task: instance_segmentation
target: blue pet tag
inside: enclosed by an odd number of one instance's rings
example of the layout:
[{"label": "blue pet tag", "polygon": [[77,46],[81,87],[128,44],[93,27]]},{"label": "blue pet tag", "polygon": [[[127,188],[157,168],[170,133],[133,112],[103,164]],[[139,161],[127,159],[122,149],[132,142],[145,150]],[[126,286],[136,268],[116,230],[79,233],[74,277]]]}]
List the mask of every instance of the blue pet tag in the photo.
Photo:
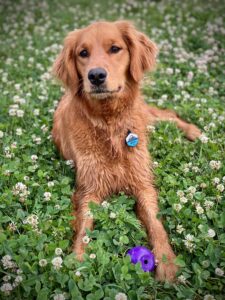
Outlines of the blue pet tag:
[{"label": "blue pet tag", "polygon": [[126,138],[126,144],[130,147],[134,147],[138,144],[139,140],[138,135],[133,133],[129,132]]}]

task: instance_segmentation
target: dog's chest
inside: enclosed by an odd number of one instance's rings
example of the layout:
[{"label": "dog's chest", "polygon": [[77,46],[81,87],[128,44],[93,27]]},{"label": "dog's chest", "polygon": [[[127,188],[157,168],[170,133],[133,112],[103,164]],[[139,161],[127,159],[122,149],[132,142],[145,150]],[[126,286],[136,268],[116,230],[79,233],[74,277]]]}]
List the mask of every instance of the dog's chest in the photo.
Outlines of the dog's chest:
[{"label": "dog's chest", "polygon": [[[140,177],[148,177],[149,171],[148,165],[149,159],[146,143],[146,138],[144,130],[141,131],[138,127],[134,127],[130,122],[121,127],[115,126],[111,129],[107,129],[98,127],[93,128],[89,126],[81,127],[76,132],[76,136],[74,136],[74,151],[76,155],[77,178],[78,184],[81,183],[96,190],[104,190],[106,195],[111,191],[117,192],[126,187],[135,180]],[[137,134],[138,138],[138,144],[132,147],[125,142],[130,130],[133,133]]]},{"label": "dog's chest", "polygon": [[[115,163],[115,160],[122,161],[127,158],[131,154],[136,152],[143,147],[143,141],[145,137],[142,132],[130,124],[125,125],[127,126],[102,128],[96,127],[88,127],[82,132],[78,132],[79,138],[78,137],[75,139],[77,151],[79,152],[81,156],[85,155],[85,157],[95,157],[103,163],[111,161]],[[130,139],[133,135],[136,137],[136,141]]]}]

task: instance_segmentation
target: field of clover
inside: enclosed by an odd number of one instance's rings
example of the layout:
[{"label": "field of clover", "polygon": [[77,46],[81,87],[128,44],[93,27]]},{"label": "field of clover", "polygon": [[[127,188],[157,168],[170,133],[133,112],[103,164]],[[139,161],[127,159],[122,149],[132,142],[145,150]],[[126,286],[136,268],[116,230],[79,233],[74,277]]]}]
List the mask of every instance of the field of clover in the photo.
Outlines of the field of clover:
[{"label": "field of clover", "polygon": [[[1,91],[0,100],[0,299],[21,300],[26,299],[48,300],[81,299],[94,300],[188,299],[223,300],[225,293],[225,203],[224,199],[225,173],[224,159],[225,99],[224,73],[225,68],[224,25],[223,13],[225,8],[223,1],[179,0],[146,1],[130,0],[100,1],[52,0],[38,1],[26,0],[6,1],[0,0],[0,87]],[[114,20],[121,19],[130,19],[156,42],[160,49],[157,70],[152,74],[146,75],[142,87],[146,102],[164,108],[172,108],[183,118],[198,125],[203,131],[201,138],[193,143],[186,140],[183,135],[173,124],[161,123],[149,129],[151,136],[149,147],[153,162],[156,185],[159,191],[160,214],[175,252],[178,256],[176,261],[180,268],[177,284],[160,283],[154,280],[154,274],[143,272],[138,264],[133,266],[126,255],[127,250],[136,245],[148,245],[145,233],[134,213],[135,200],[122,193],[105,200],[101,206],[90,206],[96,225],[94,230],[85,236],[87,247],[85,262],[77,262],[70,250],[73,232],[70,224],[72,219],[70,197],[74,188],[74,174],[72,162],[61,159],[51,140],[52,117],[63,90],[51,76],[51,66],[62,45],[63,38],[69,31],[100,19]]]}]

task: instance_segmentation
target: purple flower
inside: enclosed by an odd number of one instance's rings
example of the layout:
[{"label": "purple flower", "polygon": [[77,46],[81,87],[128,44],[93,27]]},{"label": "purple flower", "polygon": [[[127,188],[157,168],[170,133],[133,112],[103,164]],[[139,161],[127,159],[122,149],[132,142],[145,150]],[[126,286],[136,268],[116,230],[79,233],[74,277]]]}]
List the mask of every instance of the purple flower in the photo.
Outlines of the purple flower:
[{"label": "purple flower", "polygon": [[131,257],[131,261],[134,265],[135,264],[139,262],[141,263],[141,266],[144,272],[150,272],[154,271],[155,267],[155,259],[153,254],[150,250],[145,247],[141,246],[137,246],[133,248],[129,250],[128,250],[127,254]]}]

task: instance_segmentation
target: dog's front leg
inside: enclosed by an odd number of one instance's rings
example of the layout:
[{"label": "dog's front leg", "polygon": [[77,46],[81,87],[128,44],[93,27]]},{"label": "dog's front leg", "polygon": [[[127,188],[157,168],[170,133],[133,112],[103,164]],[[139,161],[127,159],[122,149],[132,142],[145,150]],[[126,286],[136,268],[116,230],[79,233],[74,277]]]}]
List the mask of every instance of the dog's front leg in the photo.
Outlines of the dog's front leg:
[{"label": "dog's front leg", "polygon": [[163,281],[172,281],[175,279],[176,273],[178,269],[174,262],[175,257],[176,257],[169,243],[167,234],[160,220],[157,218],[158,208],[157,192],[152,186],[146,190],[139,190],[137,194],[137,212],[138,216],[146,228],[151,243],[153,247],[153,251],[158,262],[156,273],[156,279]]},{"label": "dog's front leg", "polygon": [[88,243],[88,237],[86,237],[86,229],[92,230],[93,228],[93,219],[90,211],[88,206],[90,202],[100,203],[101,201],[100,197],[97,196],[97,194],[88,194],[81,192],[78,190],[73,194],[72,199],[74,207],[74,212],[75,220],[73,225],[75,232],[75,236],[73,244],[73,250],[76,254],[76,258],[81,261],[83,260],[83,255],[85,251],[85,247]]}]

